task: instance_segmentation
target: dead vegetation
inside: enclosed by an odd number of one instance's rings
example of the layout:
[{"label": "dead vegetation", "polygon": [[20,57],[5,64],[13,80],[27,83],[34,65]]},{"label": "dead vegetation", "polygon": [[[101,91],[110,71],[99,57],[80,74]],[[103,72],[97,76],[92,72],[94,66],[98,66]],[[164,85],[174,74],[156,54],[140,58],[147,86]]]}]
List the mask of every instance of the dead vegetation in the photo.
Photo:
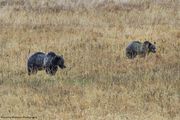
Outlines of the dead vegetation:
[{"label": "dead vegetation", "polygon": [[[0,116],[37,116],[38,119],[99,119],[146,120],[167,120],[171,119],[176,120],[180,119],[180,102],[179,98],[180,92],[180,48],[179,13],[178,0],[154,0],[150,1],[146,0],[142,1],[127,0],[113,1],[98,1],[88,4],[87,0],[81,0],[77,3],[72,1],[57,4],[58,0],[53,0],[50,2],[44,0],[40,2],[36,0],[0,0],[0,7],[0,69]],[[26,69],[26,61],[29,54],[29,49],[31,53],[38,51],[53,51],[60,54],[63,54],[66,61],[67,69],[63,71],[58,71],[56,77],[51,77],[42,72],[39,73],[35,76],[28,77]],[[125,56],[125,49],[129,42],[135,39],[143,41],[145,39],[156,42],[157,46],[157,54],[148,56],[144,59],[140,58],[133,60],[128,60]]]}]

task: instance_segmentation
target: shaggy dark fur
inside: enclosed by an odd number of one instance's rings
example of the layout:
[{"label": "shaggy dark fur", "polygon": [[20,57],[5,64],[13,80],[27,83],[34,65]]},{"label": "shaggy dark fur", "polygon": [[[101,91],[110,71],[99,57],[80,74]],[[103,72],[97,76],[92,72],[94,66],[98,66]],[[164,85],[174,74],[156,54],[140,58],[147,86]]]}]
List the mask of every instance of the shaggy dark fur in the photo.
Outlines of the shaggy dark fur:
[{"label": "shaggy dark fur", "polygon": [[61,69],[67,68],[66,67],[64,64],[64,60],[62,56],[59,56],[54,53],[55,52],[50,52],[46,54],[41,52],[37,52],[35,53],[29,57],[27,65],[28,71],[28,75],[35,74],[38,72],[36,71],[44,70],[45,68],[46,73],[51,75],[55,75],[58,69],[58,65]]},{"label": "shaggy dark fur", "polygon": [[27,65],[28,73],[28,75],[35,74],[36,74],[38,70],[43,70],[44,68],[44,66],[43,66],[45,55],[46,57],[45,53],[39,52],[37,52],[35,53],[29,57]]},{"label": "shaggy dark fur", "polygon": [[46,56],[44,60],[44,66],[47,74],[55,75],[56,71],[57,73],[58,66],[62,69],[66,68],[66,66],[64,64],[64,60],[62,56],[59,56],[57,55],[53,52],[49,52]]},{"label": "shaggy dark fur", "polygon": [[144,41],[146,42],[142,43],[138,41],[134,41],[130,43],[126,49],[126,55],[129,59],[133,59],[134,58],[138,55],[141,55],[139,56],[144,57],[151,52],[154,53],[156,53],[156,49],[155,44],[150,43],[149,41]]}]

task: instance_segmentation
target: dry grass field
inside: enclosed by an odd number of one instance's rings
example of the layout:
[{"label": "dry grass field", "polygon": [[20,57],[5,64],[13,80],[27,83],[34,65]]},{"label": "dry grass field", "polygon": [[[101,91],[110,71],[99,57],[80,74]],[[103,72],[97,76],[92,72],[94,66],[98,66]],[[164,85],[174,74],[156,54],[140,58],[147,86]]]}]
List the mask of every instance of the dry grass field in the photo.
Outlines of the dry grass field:
[{"label": "dry grass field", "polygon": [[[68,0],[0,0],[0,119],[4,120],[19,119],[26,120],[31,118],[24,117],[33,117],[38,120],[103,120],[180,120],[180,13],[179,0],[91,0]],[[28,76],[26,69],[27,58],[32,52],[42,51],[44,52],[53,51],[64,56],[67,68],[64,70],[59,70],[55,76],[50,76],[41,71],[36,75]],[[145,58],[137,58],[133,60],[127,59],[125,55],[125,49],[129,42],[133,40],[138,40],[143,41],[146,39],[152,42],[156,41],[157,50],[157,54],[151,54]],[[17,117],[15,118],[3,118],[5,117]]]}]

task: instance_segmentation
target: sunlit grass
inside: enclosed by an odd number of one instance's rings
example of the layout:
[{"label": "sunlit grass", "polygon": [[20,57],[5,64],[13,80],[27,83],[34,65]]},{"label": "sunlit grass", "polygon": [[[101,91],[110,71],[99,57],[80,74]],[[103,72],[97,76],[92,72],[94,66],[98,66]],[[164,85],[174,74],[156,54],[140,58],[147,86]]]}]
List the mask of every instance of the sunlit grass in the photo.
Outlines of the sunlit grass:
[{"label": "sunlit grass", "polygon": [[[160,120],[167,120],[171,119],[176,120],[180,119],[180,104],[179,100],[180,92],[180,38],[179,23],[178,19],[179,13],[177,5],[177,1],[168,0],[163,2],[143,1],[135,1],[131,0],[127,3],[117,2],[102,2],[90,4],[86,8],[87,2],[83,8],[82,3],[75,3],[68,7],[66,5],[69,3],[58,3],[45,1],[40,4],[35,0],[17,0],[13,1],[9,1],[8,5],[0,1],[1,5],[0,12],[0,79],[0,116],[36,116],[40,119],[92,119],[143,120],[147,119]],[[44,52],[53,51],[64,56],[67,68],[64,70],[59,70],[55,76],[48,76],[43,70],[36,75],[27,76],[26,65],[27,59],[30,54],[37,51],[42,51]],[[143,41],[146,39],[152,42],[156,41],[157,50],[157,54],[151,54],[145,58],[137,58],[133,60],[127,59],[125,55],[125,49],[129,42],[133,40],[138,40]],[[48,7],[46,3],[50,3]]]}]

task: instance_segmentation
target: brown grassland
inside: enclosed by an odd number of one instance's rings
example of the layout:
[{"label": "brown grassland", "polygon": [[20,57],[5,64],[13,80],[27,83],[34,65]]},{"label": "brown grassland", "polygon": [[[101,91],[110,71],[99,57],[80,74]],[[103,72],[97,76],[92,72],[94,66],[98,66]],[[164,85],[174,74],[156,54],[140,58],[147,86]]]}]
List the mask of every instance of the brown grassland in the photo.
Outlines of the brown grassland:
[{"label": "brown grassland", "polygon": [[[39,120],[66,120],[71,119],[86,120],[180,120],[180,9],[178,0],[119,0],[119,2],[111,0],[98,0],[93,4],[87,0],[82,0],[77,4],[77,0],[61,3],[60,0],[41,0],[41,2],[37,0],[0,0],[0,116],[2,120],[9,119],[4,117],[34,117]],[[37,51],[42,51],[44,52],[53,51],[64,56],[67,68],[64,70],[59,70],[55,76],[48,76],[43,70],[36,75],[28,76],[26,69],[26,63],[28,55]],[[133,40],[138,40],[143,41],[146,39],[152,42],[156,41],[157,50],[157,54],[151,54],[145,58],[137,58],[133,60],[127,59],[125,55],[125,49],[129,42]]]}]

